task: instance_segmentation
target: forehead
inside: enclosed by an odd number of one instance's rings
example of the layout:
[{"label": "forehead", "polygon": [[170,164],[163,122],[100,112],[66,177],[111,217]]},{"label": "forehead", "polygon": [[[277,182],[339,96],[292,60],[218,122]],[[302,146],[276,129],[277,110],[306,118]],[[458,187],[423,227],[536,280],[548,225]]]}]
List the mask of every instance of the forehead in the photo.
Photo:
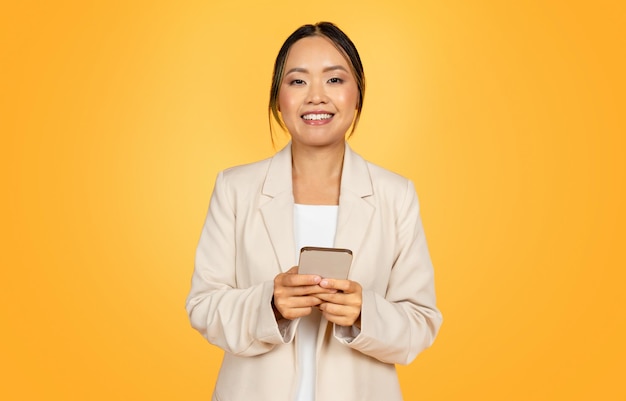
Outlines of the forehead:
[{"label": "forehead", "polygon": [[292,45],[289,51],[286,61],[286,67],[307,67],[339,65],[344,66],[347,70],[349,66],[348,62],[344,56],[329,39],[321,36],[311,36],[299,40]]}]

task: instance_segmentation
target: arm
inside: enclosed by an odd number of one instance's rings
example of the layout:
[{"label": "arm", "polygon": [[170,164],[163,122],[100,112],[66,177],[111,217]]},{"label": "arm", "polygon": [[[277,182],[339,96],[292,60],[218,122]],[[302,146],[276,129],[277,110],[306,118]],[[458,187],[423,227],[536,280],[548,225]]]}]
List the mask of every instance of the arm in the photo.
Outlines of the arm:
[{"label": "arm", "polygon": [[294,324],[277,324],[272,307],[272,299],[274,287],[272,280],[253,285],[248,288],[237,288],[236,273],[236,239],[235,230],[236,218],[232,202],[228,197],[223,172],[217,178],[209,209],[196,252],[195,267],[192,279],[191,289],[186,305],[192,327],[199,331],[209,342],[231,353],[243,356],[250,356],[262,354],[272,350],[275,345],[292,341],[295,331]]},{"label": "arm", "polygon": [[352,348],[386,363],[408,364],[423,350],[432,344],[442,322],[442,317],[435,304],[435,298],[433,270],[419,213],[419,205],[412,183],[408,182],[405,198],[396,222],[397,232],[397,247],[386,293],[384,297],[370,289],[363,289],[360,322],[360,327],[334,325],[335,338]]}]

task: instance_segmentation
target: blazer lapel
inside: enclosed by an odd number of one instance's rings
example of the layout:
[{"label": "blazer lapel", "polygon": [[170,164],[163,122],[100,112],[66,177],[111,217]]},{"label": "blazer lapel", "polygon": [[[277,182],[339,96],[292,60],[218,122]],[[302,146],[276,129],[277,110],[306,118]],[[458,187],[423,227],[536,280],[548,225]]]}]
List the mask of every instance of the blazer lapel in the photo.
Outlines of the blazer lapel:
[{"label": "blazer lapel", "polygon": [[370,225],[375,208],[370,202],[373,191],[369,170],[366,161],[357,154],[355,154],[346,143],[346,149],[342,174],[337,229],[335,240],[335,247],[350,249],[353,253],[354,257],[358,258],[361,245]]},{"label": "blazer lapel", "polygon": [[[272,158],[262,190],[260,208],[266,228],[282,271],[286,271],[297,263],[293,225],[293,203],[291,145],[290,143]],[[341,182],[338,219],[334,246],[351,250],[355,258],[358,257],[361,245],[370,225],[372,216],[375,208],[370,202],[370,198],[373,194],[372,185],[366,161],[353,151],[346,142]]]},{"label": "blazer lapel", "polygon": [[281,269],[284,272],[297,264],[293,226],[293,208],[294,202],[292,186],[291,146],[290,143],[272,158],[262,190],[260,208],[268,234]]},{"label": "blazer lapel", "polygon": [[[373,189],[366,161],[353,151],[346,143],[341,182],[338,218],[334,247],[351,249],[356,260],[359,256],[361,247],[366,233],[368,232],[375,209],[374,205],[370,203]],[[318,331],[318,340],[316,346],[316,354],[319,359],[323,340],[331,336],[333,328],[325,318],[321,317],[321,322]],[[348,277],[351,278],[355,264],[354,260]]]}]

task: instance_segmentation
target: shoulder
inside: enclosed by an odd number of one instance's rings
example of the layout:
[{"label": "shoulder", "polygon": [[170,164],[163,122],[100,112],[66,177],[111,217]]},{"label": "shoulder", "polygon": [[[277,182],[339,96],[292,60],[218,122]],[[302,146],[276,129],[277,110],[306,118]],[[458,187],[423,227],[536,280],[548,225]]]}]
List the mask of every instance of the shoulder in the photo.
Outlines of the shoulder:
[{"label": "shoulder", "polygon": [[286,179],[291,177],[291,146],[287,146],[270,157],[256,162],[235,166],[222,171],[218,177],[218,181],[221,180],[233,187],[251,189],[257,189],[268,181],[273,181],[277,180],[282,182]]},{"label": "shoulder", "polygon": [[401,175],[370,162],[367,162],[371,177],[374,195],[380,199],[392,204],[402,209],[409,207],[418,207],[419,204],[413,182],[409,179]]},{"label": "shoulder", "polygon": [[390,189],[405,190],[407,186],[411,184],[411,181],[407,178],[397,173],[387,169],[369,161],[366,161],[372,182],[375,187]]},{"label": "shoulder", "polygon": [[228,199],[231,204],[236,204],[243,200],[252,198],[260,193],[264,182],[271,159],[265,159],[259,161],[231,167],[219,172],[216,179],[213,191],[216,196]]},{"label": "shoulder", "polygon": [[367,170],[368,184],[372,187],[368,194],[372,196],[370,199],[375,203],[386,209],[388,208],[398,210],[418,205],[417,196],[413,182],[408,178],[397,173],[365,159],[358,154],[352,151],[351,158],[356,165],[361,165],[358,169],[361,173],[353,175],[356,177],[364,178],[363,173]]},{"label": "shoulder", "polygon": [[405,194],[407,190],[414,191],[411,180],[397,173],[365,159],[364,157],[350,149],[350,158],[357,167],[355,170],[360,172],[356,175],[361,175],[364,167],[367,171],[374,195],[395,194]]},{"label": "shoulder", "polygon": [[253,182],[256,180],[261,180],[266,176],[271,160],[271,158],[266,159],[246,164],[230,167],[220,172],[219,174],[225,182],[234,183],[232,184]]}]

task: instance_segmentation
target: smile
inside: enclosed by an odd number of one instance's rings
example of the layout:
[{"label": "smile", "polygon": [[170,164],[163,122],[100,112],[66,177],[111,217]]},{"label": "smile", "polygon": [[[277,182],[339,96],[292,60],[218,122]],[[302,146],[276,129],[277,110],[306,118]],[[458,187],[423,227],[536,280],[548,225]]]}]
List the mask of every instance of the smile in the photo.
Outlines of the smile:
[{"label": "smile", "polygon": [[316,121],[326,120],[329,119],[333,117],[333,114],[326,113],[322,113],[320,114],[306,114],[301,117],[305,120]]}]

